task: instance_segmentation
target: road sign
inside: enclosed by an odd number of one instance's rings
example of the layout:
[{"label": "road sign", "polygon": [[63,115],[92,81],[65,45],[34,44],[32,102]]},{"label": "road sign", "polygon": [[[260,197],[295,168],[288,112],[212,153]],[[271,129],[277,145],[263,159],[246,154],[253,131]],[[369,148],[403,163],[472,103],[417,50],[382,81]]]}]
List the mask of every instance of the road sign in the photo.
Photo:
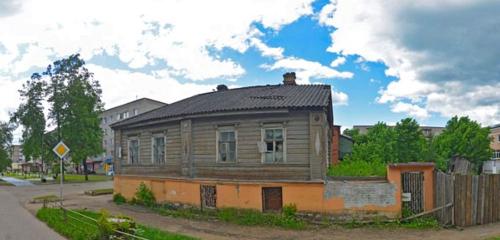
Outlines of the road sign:
[{"label": "road sign", "polygon": [[64,143],[65,142],[61,141],[53,148],[53,152],[62,159],[70,150]]}]

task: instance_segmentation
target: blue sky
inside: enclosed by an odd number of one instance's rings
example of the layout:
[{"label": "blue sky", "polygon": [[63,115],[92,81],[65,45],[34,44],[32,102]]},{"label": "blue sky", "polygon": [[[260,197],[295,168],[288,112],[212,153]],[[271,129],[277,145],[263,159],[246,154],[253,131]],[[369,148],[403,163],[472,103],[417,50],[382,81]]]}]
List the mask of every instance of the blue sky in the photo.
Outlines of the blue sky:
[{"label": "blue sky", "polygon": [[77,52],[87,61],[88,67],[102,83],[105,106],[111,107],[133,100],[137,97],[149,97],[170,103],[195,94],[213,90],[217,84],[225,83],[231,87],[280,83],[284,72],[295,71],[300,84],[332,84],[333,91],[335,123],[347,127],[359,124],[371,124],[382,121],[392,124],[408,116],[416,118],[423,125],[443,126],[452,115],[467,115],[486,126],[500,122],[500,62],[498,58],[500,35],[498,29],[500,18],[493,9],[500,10],[500,4],[489,1],[474,1],[464,0],[439,3],[429,0],[420,1],[419,5],[398,1],[370,1],[354,0],[322,1],[303,0],[233,1],[219,0],[208,3],[196,1],[156,1],[126,2],[111,0],[104,3],[97,0],[67,2],[62,0],[49,0],[45,3],[29,0],[7,0],[0,2],[0,94],[5,100],[0,102],[0,120],[7,120],[9,111],[15,110],[20,101],[16,91],[32,72],[39,71],[53,61]]}]

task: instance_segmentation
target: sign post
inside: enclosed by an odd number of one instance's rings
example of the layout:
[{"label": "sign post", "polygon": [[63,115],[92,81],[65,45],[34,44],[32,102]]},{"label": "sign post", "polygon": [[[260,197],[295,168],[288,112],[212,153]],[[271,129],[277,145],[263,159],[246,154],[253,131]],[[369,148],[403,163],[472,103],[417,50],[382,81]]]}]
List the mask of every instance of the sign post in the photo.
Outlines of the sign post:
[{"label": "sign post", "polygon": [[61,208],[63,205],[63,165],[64,157],[66,156],[70,149],[65,145],[63,141],[61,141],[53,148],[53,152],[60,158],[60,199]]}]

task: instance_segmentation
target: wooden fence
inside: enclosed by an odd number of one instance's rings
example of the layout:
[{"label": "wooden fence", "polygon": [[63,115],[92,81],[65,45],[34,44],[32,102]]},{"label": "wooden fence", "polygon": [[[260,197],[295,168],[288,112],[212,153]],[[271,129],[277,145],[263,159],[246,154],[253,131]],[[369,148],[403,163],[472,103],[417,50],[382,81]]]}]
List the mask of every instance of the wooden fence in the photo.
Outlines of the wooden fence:
[{"label": "wooden fence", "polygon": [[436,207],[444,207],[434,214],[442,224],[453,224],[459,226],[468,226],[485,224],[500,221],[500,175],[448,175],[440,172],[436,172],[435,177],[435,203]]}]

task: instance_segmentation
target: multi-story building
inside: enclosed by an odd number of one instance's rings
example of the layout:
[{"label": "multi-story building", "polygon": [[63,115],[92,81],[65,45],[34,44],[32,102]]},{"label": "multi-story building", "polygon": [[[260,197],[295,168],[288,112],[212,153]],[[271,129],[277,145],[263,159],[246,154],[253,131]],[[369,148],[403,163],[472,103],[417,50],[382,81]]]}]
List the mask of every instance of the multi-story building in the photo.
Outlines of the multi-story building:
[{"label": "multi-story building", "polygon": [[[425,137],[430,138],[434,136],[439,135],[444,129],[444,127],[428,126],[420,126],[420,128]],[[359,129],[360,134],[366,134],[370,128],[371,128],[375,125],[355,125],[354,124],[353,129]],[[388,126],[391,127],[396,127],[394,126]]]},{"label": "multi-story building", "polygon": [[137,115],[141,114],[166,105],[165,103],[151,99],[147,98],[141,98],[106,110],[101,113],[101,124],[100,126],[103,131],[103,145],[104,153],[100,156],[97,157],[92,160],[87,162],[89,170],[93,171],[97,171],[98,166],[103,162],[108,164],[103,164],[103,169],[106,173],[109,169],[109,165],[111,165],[113,161],[114,147],[114,135],[113,131],[109,126],[113,123],[136,116]]},{"label": "multi-story building", "polygon": [[15,171],[21,170],[22,167],[21,166],[22,163],[25,163],[25,158],[22,152],[22,146],[20,145],[12,145],[11,147],[11,151],[10,155],[11,159],[11,169]]},{"label": "multi-story building", "polygon": [[491,141],[490,146],[493,152],[492,160],[496,160],[500,161],[500,124],[499,124],[492,126],[490,129],[490,135]]},{"label": "multi-story building", "polygon": [[485,161],[483,164],[483,173],[490,174],[499,174],[500,172],[500,124],[497,124],[490,127],[490,132],[489,136],[491,140],[490,145],[491,150],[492,148],[492,157],[490,161]]}]

